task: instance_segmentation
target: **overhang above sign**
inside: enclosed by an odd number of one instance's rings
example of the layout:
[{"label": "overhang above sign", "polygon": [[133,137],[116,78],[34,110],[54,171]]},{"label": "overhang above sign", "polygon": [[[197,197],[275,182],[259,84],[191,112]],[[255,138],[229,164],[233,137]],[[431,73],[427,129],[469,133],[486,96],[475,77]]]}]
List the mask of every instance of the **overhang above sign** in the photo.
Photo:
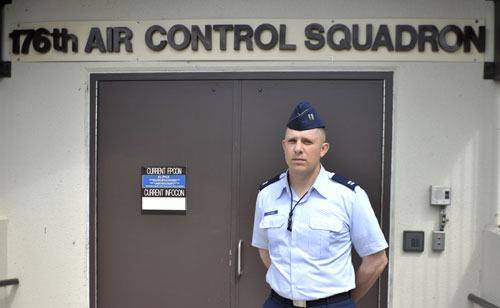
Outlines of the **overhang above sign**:
[{"label": "overhang above sign", "polygon": [[332,20],[175,20],[141,21],[57,22],[23,24],[14,26],[10,34],[12,61],[36,62],[85,61],[190,61],[196,60],[243,61],[253,60],[264,61],[407,61],[484,62],[485,36],[484,21],[468,19],[381,19],[366,20],[336,19]]}]

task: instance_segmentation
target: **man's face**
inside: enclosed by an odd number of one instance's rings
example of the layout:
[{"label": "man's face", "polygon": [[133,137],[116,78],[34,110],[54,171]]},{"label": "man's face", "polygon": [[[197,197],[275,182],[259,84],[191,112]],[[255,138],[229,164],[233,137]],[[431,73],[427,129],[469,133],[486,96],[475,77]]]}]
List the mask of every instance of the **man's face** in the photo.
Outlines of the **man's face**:
[{"label": "man's face", "polygon": [[299,131],[287,128],[285,133],[285,137],[282,142],[282,146],[284,151],[285,159],[290,171],[298,175],[300,174],[305,175],[312,174],[319,166],[320,159],[326,154],[329,148],[329,144],[325,142],[325,136],[323,131],[317,128],[308,130]]}]

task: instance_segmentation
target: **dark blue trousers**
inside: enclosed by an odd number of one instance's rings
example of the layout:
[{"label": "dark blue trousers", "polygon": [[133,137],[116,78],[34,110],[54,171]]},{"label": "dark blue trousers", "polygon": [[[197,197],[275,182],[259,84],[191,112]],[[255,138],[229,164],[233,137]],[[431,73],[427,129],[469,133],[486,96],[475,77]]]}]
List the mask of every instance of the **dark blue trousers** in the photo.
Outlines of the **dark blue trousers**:
[{"label": "dark blue trousers", "polygon": [[[326,305],[316,306],[313,308],[356,308],[355,304],[351,297],[347,299],[339,302],[334,303],[330,303]],[[296,308],[292,305],[289,305],[278,300],[270,296],[269,296],[265,302],[262,308]]]}]

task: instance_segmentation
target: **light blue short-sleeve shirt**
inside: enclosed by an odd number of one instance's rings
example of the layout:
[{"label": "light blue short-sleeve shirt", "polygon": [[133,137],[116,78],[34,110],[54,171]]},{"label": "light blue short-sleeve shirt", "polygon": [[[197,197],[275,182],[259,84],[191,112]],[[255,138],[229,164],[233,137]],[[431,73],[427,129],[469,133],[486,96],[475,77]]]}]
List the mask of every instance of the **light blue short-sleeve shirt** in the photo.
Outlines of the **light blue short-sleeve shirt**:
[{"label": "light blue short-sleeve shirt", "polygon": [[[292,232],[287,231],[288,217],[290,210],[290,189],[288,185],[286,173],[281,174],[275,181],[261,190],[257,196],[252,245],[256,247],[268,250],[271,258],[271,265],[266,274],[266,280],[273,290],[284,297],[295,300],[313,300],[341,293],[355,288],[355,274],[351,259],[351,247],[353,246],[361,257],[381,251],[388,247],[366,193],[358,186],[345,185],[332,180],[333,173],[328,173],[322,166],[320,172],[312,187],[296,207],[293,215]],[[293,206],[299,199],[293,191]]]}]

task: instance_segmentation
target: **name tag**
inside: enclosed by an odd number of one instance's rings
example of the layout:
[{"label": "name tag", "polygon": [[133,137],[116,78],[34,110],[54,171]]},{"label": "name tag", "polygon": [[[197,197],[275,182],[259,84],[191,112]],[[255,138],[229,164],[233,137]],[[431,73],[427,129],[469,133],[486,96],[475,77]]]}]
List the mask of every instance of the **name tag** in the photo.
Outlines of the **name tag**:
[{"label": "name tag", "polygon": [[264,216],[274,215],[278,213],[278,210],[273,210],[275,211],[271,211],[264,213]]}]

